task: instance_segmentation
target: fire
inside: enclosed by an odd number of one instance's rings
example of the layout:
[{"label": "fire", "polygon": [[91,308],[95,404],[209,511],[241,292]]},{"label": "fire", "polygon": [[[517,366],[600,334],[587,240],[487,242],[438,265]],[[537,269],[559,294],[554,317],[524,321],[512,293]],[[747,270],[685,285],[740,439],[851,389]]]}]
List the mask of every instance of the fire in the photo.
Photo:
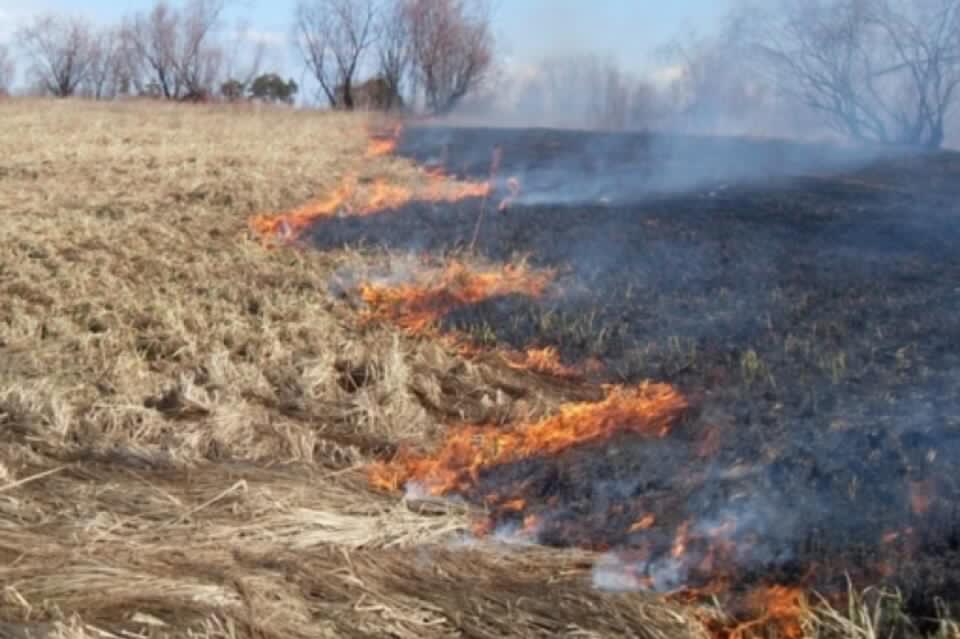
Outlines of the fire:
[{"label": "fire", "polygon": [[911,508],[914,514],[919,515],[923,515],[929,512],[935,497],[935,491],[932,481],[926,480],[924,481],[909,481],[909,488]]},{"label": "fire", "polygon": [[482,271],[473,270],[460,261],[453,261],[447,265],[436,281],[390,287],[373,284],[362,284],[360,292],[362,298],[369,306],[365,319],[387,320],[412,333],[428,333],[439,319],[452,310],[495,297],[513,294],[541,297],[554,277],[552,271],[535,271],[522,266],[506,266],[502,268]]},{"label": "fire", "polygon": [[366,156],[368,157],[379,157],[392,154],[396,148],[403,130],[402,124],[398,123],[387,132],[385,133],[370,134]]},{"label": "fire", "polygon": [[[687,407],[686,399],[667,384],[647,383],[634,388],[610,387],[603,401],[562,404],[557,414],[534,423],[505,429],[489,425],[477,426],[467,425],[455,428],[435,454],[423,456],[403,452],[390,462],[375,464],[370,471],[370,481],[380,489],[397,490],[412,481],[419,482],[432,496],[467,491],[484,470],[530,457],[555,455],[570,448],[608,439],[619,433],[632,433],[656,437],[664,437],[674,422]],[[512,496],[501,503],[511,503]]]},{"label": "fire", "polygon": [[349,201],[355,190],[355,179],[349,177],[329,194],[317,200],[312,201],[284,214],[274,215],[257,215],[251,221],[251,226],[261,237],[281,237],[286,240],[293,239],[316,220],[334,216]]},{"label": "fire", "polygon": [[670,554],[675,559],[679,559],[686,553],[687,545],[689,541],[689,521],[685,521],[680,526],[677,532]]},{"label": "fire", "polygon": [[543,348],[531,348],[522,353],[513,352],[504,354],[504,360],[511,368],[538,372],[561,378],[576,378],[582,375],[581,371],[577,368],[566,365],[561,362],[558,350],[552,346]]},{"label": "fire", "polygon": [[520,181],[515,177],[510,177],[507,182],[508,195],[502,199],[498,206],[498,211],[502,213],[506,212],[515,199],[519,196],[520,190]]},{"label": "fire", "polygon": [[655,515],[648,513],[632,524],[628,530],[631,533],[643,530],[647,530],[651,528],[656,521]]},{"label": "fire", "polygon": [[410,201],[413,195],[411,188],[400,185],[394,185],[387,183],[384,179],[380,178],[374,182],[371,194],[366,208],[371,211],[374,211],[391,208],[397,208],[404,205]]},{"label": "fire", "polygon": [[800,588],[775,585],[759,588],[748,595],[747,604],[752,613],[759,615],[754,619],[740,624],[731,630],[727,636],[731,639],[747,639],[751,637],[772,635],[792,639],[801,639],[806,636],[804,623],[809,611],[805,595]]},{"label": "fire", "polygon": [[[417,201],[440,203],[453,203],[472,198],[486,198],[492,190],[491,180],[477,181],[458,181],[451,179],[442,168],[426,172],[426,185],[412,185],[392,184],[383,178],[376,178],[370,188],[357,189],[358,180],[355,173],[350,173],[332,192],[297,208],[283,213],[257,215],[250,220],[251,229],[262,238],[277,238],[289,242],[297,239],[306,228],[319,221],[343,213],[355,215],[370,215],[402,207]],[[370,134],[366,158],[385,156],[395,151],[402,128],[399,124],[385,134]]]}]

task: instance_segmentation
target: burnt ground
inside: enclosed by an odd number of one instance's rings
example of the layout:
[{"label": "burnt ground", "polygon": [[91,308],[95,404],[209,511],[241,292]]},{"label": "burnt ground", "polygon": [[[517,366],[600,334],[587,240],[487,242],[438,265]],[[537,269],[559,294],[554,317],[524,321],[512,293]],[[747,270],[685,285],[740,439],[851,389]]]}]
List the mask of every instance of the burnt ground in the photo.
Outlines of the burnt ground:
[{"label": "burnt ground", "polygon": [[[557,459],[536,459],[483,476],[471,499],[493,492],[523,495],[542,522],[536,532],[540,543],[634,550],[627,562],[662,589],[708,580],[717,573],[798,581],[840,585],[845,572],[899,585],[922,614],[936,595],[960,604],[960,278],[959,229],[960,154],[879,156],[783,143],[542,131],[427,129],[408,131],[399,151],[429,165],[440,161],[460,177],[486,178],[495,145],[502,149],[497,182],[516,174],[524,191],[503,215],[495,211],[500,192],[488,202],[475,251],[497,261],[527,255],[533,264],[560,269],[555,289],[547,299],[504,298],[458,311],[443,321],[490,346],[557,346],[567,363],[598,357],[607,367],[594,382],[668,381],[689,396],[694,409],[670,437],[659,442],[622,440],[597,448],[571,451]],[[462,251],[470,241],[482,203],[471,200],[453,205],[415,204],[379,215],[331,220],[312,230],[311,240],[319,249],[354,244],[439,253]],[[691,556],[683,564],[665,561],[679,525],[692,520]],[[703,564],[707,543],[718,538],[737,546],[718,562]],[[657,516],[651,529],[630,532],[631,524],[647,512]],[[499,519],[506,528],[519,522],[506,511]]]}]

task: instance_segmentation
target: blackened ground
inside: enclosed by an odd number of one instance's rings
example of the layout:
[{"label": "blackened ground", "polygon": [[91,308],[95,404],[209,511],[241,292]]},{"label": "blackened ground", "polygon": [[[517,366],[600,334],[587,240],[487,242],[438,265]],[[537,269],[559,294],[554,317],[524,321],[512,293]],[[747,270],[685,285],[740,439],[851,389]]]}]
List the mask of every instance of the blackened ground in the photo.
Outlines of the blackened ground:
[{"label": "blackened ground", "polygon": [[[541,522],[537,535],[542,543],[627,547],[651,546],[663,556],[684,519],[704,530],[732,518],[739,522],[734,538],[742,574],[805,573],[816,564],[826,580],[868,563],[923,602],[935,595],[960,600],[960,387],[960,156],[949,153],[868,160],[822,148],[739,141],[572,133],[442,129],[411,131],[401,148],[423,162],[444,159],[451,170],[476,179],[487,175],[493,146],[501,146],[500,178],[515,172],[539,179],[504,215],[494,210],[501,195],[452,205],[417,204],[372,217],[332,219],[313,230],[312,239],[321,248],[356,242],[443,254],[465,249],[483,210],[476,251],[498,261],[528,255],[534,264],[561,269],[554,292],[544,301],[512,296],[458,311],[443,321],[494,347],[556,346],[569,364],[596,357],[607,365],[600,381],[631,382],[646,378],[673,383],[693,399],[694,411],[664,442],[630,441],[529,462],[484,475],[473,497],[491,493],[524,496]],[[657,515],[653,529],[631,533],[628,529],[646,512]],[[520,523],[520,516],[504,512],[501,524]],[[826,171],[843,164],[843,174]]]}]

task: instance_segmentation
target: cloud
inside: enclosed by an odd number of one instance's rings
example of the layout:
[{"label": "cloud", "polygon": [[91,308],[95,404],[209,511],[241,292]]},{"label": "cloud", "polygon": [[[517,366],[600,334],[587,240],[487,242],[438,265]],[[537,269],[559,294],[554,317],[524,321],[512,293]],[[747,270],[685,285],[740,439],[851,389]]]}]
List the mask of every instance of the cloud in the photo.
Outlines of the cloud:
[{"label": "cloud", "polygon": [[262,44],[266,46],[278,48],[288,46],[289,40],[286,33],[277,31],[268,31],[251,29],[237,35],[246,41],[255,44]]}]

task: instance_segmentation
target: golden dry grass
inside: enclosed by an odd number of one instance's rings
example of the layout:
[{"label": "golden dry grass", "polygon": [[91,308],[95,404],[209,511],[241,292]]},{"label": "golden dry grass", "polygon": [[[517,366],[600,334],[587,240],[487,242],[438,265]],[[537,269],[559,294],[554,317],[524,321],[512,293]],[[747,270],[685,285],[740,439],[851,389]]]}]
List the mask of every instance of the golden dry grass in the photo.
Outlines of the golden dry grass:
[{"label": "golden dry grass", "polygon": [[[588,554],[540,549],[505,549],[484,541],[460,548],[455,541],[468,525],[468,511],[447,504],[424,508],[370,491],[361,468],[401,441],[432,442],[443,427],[437,412],[486,419],[542,413],[563,396],[562,389],[512,395],[504,372],[459,360],[432,343],[410,340],[388,329],[359,327],[352,310],[326,293],[331,273],[342,267],[360,268],[356,254],[265,249],[247,230],[250,214],[289,208],[331,189],[350,171],[362,185],[384,175],[394,181],[420,180],[418,169],[400,159],[367,157],[364,116],[148,104],[9,101],[0,103],[0,300],[0,636],[387,637],[613,636],[698,637],[706,633],[690,611],[641,594],[605,595],[590,588]],[[824,617],[824,636],[844,636],[844,616]]]}]

